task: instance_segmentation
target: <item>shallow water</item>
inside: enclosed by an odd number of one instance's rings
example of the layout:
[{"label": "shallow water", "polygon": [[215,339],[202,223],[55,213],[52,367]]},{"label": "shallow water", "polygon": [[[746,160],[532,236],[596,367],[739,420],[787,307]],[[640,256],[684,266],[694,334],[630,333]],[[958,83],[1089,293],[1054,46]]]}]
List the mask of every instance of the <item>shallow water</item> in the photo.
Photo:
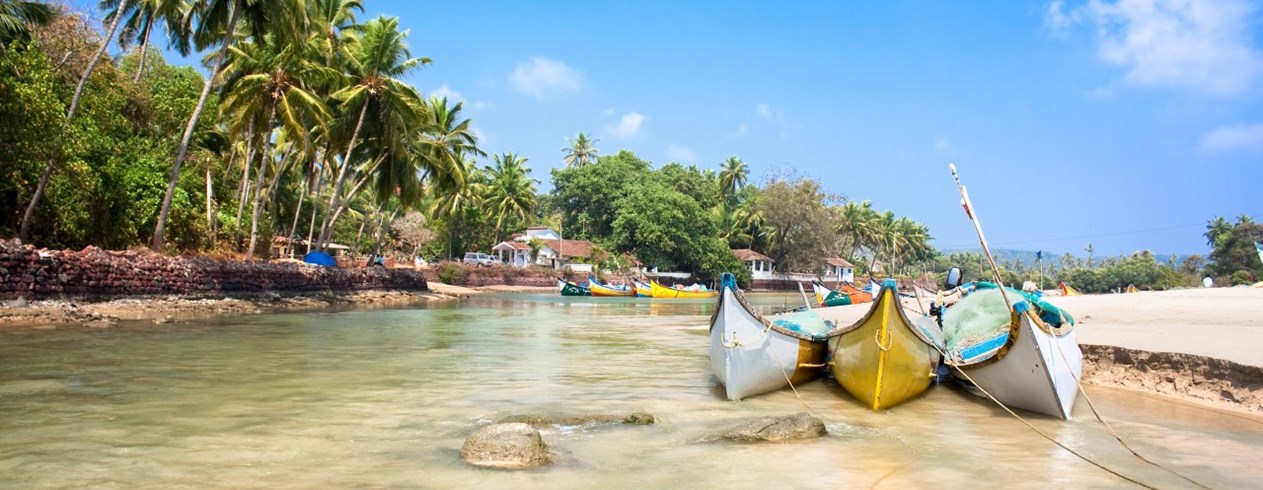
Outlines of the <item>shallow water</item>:
[{"label": "shallow water", "polygon": [[[505,294],[424,308],[261,315],[160,325],[133,323],[102,330],[73,327],[0,330],[0,488],[752,488],[756,487],[825,488],[869,487],[904,488],[1121,487],[1129,483],[1060,449],[1003,411],[952,386],[936,386],[920,398],[875,414],[827,380],[737,402],[725,401],[708,369],[706,323],[714,303],[694,300],[659,301]],[[1255,457],[1263,448],[1263,418],[1234,414],[1123,390],[1089,387],[1088,393],[1114,428],[1142,455],[1214,488],[1255,487],[1263,472]],[[653,426],[557,427],[543,430],[544,439],[564,456],[558,466],[518,472],[477,469],[461,463],[458,452],[466,436],[479,425],[513,414],[573,415],[646,411],[659,417]],[[1115,471],[1160,488],[1189,488],[1189,483],[1133,457],[1101,428],[1081,396],[1071,422],[1023,413],[1040,430]],[[698,442],[749,417],[811,410],[825,421],[830,435],[820,439],[784,444],[744,445]],[[751,295],[765,309],[802,302],[797,296]]]}]

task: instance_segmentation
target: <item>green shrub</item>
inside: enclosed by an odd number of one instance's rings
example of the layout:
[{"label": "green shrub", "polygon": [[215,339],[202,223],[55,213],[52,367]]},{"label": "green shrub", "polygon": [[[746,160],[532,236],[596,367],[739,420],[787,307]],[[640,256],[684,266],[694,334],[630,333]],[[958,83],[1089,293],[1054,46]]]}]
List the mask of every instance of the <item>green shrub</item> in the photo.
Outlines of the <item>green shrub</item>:
[{"label": "green shrub", "polygon": [[1255,283],[1255,277],[1250,271],[1242,269],[1235,272],[1231,275],[1231,284],[1235,286],[1238,285],[1249,285]]},{"label": "green shrub", "polygon": [[440,282],[447,284],[454,284],[458,281],[464,278],[464,270],[458,265],[454,263],[448,262],[439,266],[437,276]]}]

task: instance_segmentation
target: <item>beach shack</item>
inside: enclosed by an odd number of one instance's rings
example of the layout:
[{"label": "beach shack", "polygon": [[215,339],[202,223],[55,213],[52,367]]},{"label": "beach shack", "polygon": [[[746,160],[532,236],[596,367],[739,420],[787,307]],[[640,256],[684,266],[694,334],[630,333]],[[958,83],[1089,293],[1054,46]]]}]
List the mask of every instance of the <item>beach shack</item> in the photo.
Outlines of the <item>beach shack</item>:
[{"label": "beach shack", "polygon": [[854,265],[845,259],[834,257],[824,258],[824,267],[822,280],[828,282],[845,282],[850,283],[854,282]]},{"label": "beach shack", "polygon": [[733,249],[732,252],[738,259],[747,264],[751,271],[753,280],[771,280],[776,279],[773,269],[774,263],[773,259],[767,256],[750,249]]},{"label": "beach shack", "polygon": [[510,241],[504,241],[492,248],[492,251],[498,255],[501,262],[507,265],[518,267],[528,267],[531,263],[531,248],[529,244],[521,241],[512,240]]}]

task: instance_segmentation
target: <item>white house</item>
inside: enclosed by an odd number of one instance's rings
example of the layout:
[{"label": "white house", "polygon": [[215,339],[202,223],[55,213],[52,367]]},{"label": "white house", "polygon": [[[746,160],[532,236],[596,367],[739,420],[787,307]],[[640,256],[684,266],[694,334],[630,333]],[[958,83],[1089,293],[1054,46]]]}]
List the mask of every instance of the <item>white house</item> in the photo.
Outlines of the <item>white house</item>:
[{"label": "white house", "polygon": [[750,249],[735,249],[731,251],[737,258],[749,266],[754,280],[768,280],[776,278],[773,271],[774,262],[770,257],[754,251]]},{"label": "white house", "polygon": [[854,265],[845,259],[834,257],[824,259],[823,281],[836,281],[854,283]]},{"label": "white house", "polygon": [[560,240],[561,238],[560,234],[548,227],[528,227],[523,234],[515,238],[516,241],[528,242],[532,239],[549,240]]},{"label": "white house", "polygon": [[530,257],[531,249],[529,245],[525,243],[517,241],[504,241],[491,249],[498,255],[502,263],[518,267],[527,267],[531,261]]}]

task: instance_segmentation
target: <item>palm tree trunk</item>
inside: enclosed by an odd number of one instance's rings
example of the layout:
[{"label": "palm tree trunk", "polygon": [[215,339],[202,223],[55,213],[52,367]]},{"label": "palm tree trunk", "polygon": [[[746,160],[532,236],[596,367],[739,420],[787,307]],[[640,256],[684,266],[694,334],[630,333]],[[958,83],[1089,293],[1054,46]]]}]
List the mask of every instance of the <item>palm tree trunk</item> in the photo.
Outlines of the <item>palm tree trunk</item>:
[{"label": "palm tree trunk", "polygon": [[47,185],[50,176],[54,168],[54,159],[50,158],[41,176],[31,200],[25,210],[20,228],[19,237],[23,243],[29,242],[29,230],[34,211]]},{"label": "palm tree trunk", "polygon": [[70,106],[67,113],[67,124],[73,118],[77,110],[83,91],[90,76],[94,68],[105,53],[110,42],[113,38],[117,28],[129,3],[129,0],[122,0],[119,4],[114,17],[107,32],[107,37],[103,40],[101,45],[90,59],[77,85],[71,100]]},{"label": "palm tree trunk", "polygon": [[293,239],[300,216],[304,201],[308,192],[308,181],[304,178],[303,185],[303,189],[300,195],[300,199],[296,208],[294,218],[288,234],[286,238],[290,240],[291,256],[293,251]]},{"label": "palm tree trunk", "polygon": [[396,207],[390,214],[388,218],[384,216],[379,217],[379,224],[377,232],[377,237],[374,252],[374,256],[381,256],[381,252],[384,236],[384,232],[387,224],[393,222],[400,208]]},{"label": "palm tree trunk", "polygon": [[384,160],[384,155],[376,159],[372,166],[368,169],[365,172],[348,193],[346,198],[341,200],[340,204],[328,215],[327,220],[328,229],[321,234],[328,235],[319,240],[319,246],[323,249],[332,233],[333,227],[340,215],[349,207],[350,201],[350,197],[356,195],[364,185],[371,177]]},{"label": "palm tree trunk", "polygon": [[[368,102],[366,99],[359,115],[356,126],[349,141],[347,150],[343,159],[339,174],[335,182],[333,193],[331,197],[329,207],[331,211],[341,205],[341,201],[348,201],[348,199],[340,199],[341,193],[344,186],[348,170],[351,164],[351,156],[367,113]],[[332,227],[337,215],[327,214],[326,219],[322,224],[318,248],[324,248],[332,232]]]},{"label": "palm tree trunk", "polygon": [[354,248],[353,250],[355,255],[358,256],[360,252],[360,242],[362,238],[365,225],[371,219],[371,215],[365,217],[361,220],[361,224],[354,243]]},{"label": "palm tree trunk", "polygon": [[[248,261],[254,257],[258,233],[258,223],[262,209],[264,189],[263,182],[272,158],[269,153],[271,139],[270,135],[265,135],[261,157],[260,169],[255,178],[255,188],[253,202],[253,210],[251,224],[251,233],[249,243],[245,257]],[[275,115],[276,109],[274,104],[270,111],[267,128],[269,132],[275,123]]]},{"label": "palm tree trunk", "polygon": [[146,23],[145,32],[139,47],[139,56],[137,69],[133,77],[133,83],[138,83],[140,80],[144,71],[146,59],[147,48],[152,30],[153,19],[152,18]]},{"label": "palm tree trunk", "polygon": [[207,164],[205,174],[206,193],[206,209],[207,227],[210,244],[213,247],[215,239],[214,220],[214,215],[212,205],[213,186],[212,175],[212,165]]},{"label": "palm tree trunk", "polygon": [[167,217],[170,210],[170,206],[181,168],[187,155],[189,145],[198,120],[205,106],[215,78],[219,74],[228,50],[232,43],[238,21],[242,12],[235,5],[230,20],[225,30],[220,49],[210,76],[205,83],[197,103],[186,127],[176,154],[165,195],[162,202],[151,247],[155,250],[160,250],[164,248],[164,236]]},{"label": "palm tree trunk", "polygon": [[240,252],[241,234],[241,220],[244,209],[244,205],[247,200],[251,187],[249,179],[251,165],[253,158],[253,139],[254,129],[252,120],[248,134],[245,158],[243,165],[242,177],[238,195],[238,207],[237,211],[233,247]]}]

